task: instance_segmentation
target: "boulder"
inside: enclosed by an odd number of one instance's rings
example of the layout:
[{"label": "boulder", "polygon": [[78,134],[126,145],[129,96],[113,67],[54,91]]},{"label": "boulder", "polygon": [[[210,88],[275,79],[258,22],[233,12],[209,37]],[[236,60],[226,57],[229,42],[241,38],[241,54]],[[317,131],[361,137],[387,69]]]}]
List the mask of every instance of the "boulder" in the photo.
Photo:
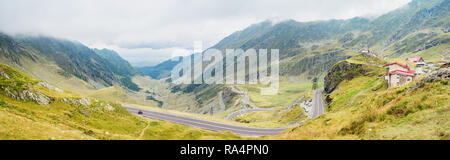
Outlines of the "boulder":
[{"label": "boulder", "polygon": [[38,104],[45,105],[49,105],[52,100],[51,98],[39,92],[34,91],[30,89],[26,90],[24,90],[19,94],[19,98],[23,101],[32,101]]},{"label": "boulder", "polygon": [[105,107],[105,109],[109,111],[113,111],[115,108],[109,104],[106,104]]},{"label": "boulder", "polygon": [[84,109],[80,109],[80,111],[79,112],[83,115],[87,117],[91,116],[90,115],[90,112],[88,110]]},{"label": "boulder", "polygon": [[85,98],[80,98],[82,99],[77,100],[78,103],[84,106],[92,105],[91,104],[91,103],[89,99]]}]

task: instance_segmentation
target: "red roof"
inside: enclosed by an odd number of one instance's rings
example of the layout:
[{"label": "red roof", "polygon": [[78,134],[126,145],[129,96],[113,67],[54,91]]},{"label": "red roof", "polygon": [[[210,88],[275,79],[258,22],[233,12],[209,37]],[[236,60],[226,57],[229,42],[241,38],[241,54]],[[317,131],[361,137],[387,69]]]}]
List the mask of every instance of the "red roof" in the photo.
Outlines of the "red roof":
[{"label": "red roof", "polygon": [[399,74],[409,76],[414,76],[414,72],[416,71],[410,70],[410,72],[406,72],[399,70],[394,70],[396,71],[392,71],[387,74]]},{"label": "red roof", "polygon": [[410,70],[410,68],[409,67],[396,62],[394,63],[387,64],[382,67],[384,67],[396,64],[397,65],[398,65],[406,69]]},{"label": "red roof", "polygon": [[416,57],[408,58],[408,60],[414,63],[418,62],[421,58],[422,60],[422,57],[418,56],[414,56]]}]

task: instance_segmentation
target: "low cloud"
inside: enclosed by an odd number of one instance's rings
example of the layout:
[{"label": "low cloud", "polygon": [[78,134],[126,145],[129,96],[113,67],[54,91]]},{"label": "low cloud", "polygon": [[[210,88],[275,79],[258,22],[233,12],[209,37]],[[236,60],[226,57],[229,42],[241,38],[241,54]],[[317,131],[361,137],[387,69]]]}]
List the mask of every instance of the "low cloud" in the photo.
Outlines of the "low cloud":
[{"label": "low cloud", "polygon": [[168,50],[176,48],[191,48],[194,41],[203,41],[205,47],[212,46],[226,36],[236,31],[241,30],[250,25],[269,19],[281,20],[286,19],[293,19],[299,21],[305,21],[335,19],[344,19],[359,16],[370,16],[383,14],[407,3],[411,0],[342,0],[338,1],[332,0],[300,0],[296,1],[288,0],[248,0],[244,1],[238,0],[217,1],[197,0],[175,0],[157,1],[125,0],[121,1],[113,0],[42,0],[38,1],[22,0],[0,0],[0,31],[12,34],[17,33],[37,33],[79,41],[90,46],[95,46],[99,43],[115,46],[117,51],[134,65],[150,65],[170,57]]}]

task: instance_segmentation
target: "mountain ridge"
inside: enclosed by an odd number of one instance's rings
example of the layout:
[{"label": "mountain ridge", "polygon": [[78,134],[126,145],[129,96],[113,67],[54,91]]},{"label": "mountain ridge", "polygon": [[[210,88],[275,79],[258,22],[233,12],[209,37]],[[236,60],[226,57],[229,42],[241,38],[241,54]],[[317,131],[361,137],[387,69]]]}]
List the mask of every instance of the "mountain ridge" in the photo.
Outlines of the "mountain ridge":
[{"label": "mountain ridge", "polygon": [[26,65],[20,61],[27,61],[24,59],[30,59],[38,65],[40,63],[57,65],[56,66],[61,69],[57,72],[63,76],[74,76],[92,85],[96,88],[101,88],[105,86],[111,86],[115,84],[122,85],[132,90],[139,90],[137,86],[130,81],[130,77],[140,73],[115,52],[110,50],[102,50],[92,49],[78,42],[44,36],[31,36],[21,35],[13,37],[5,34],[1,34],[2,52],[3,61],[22,67]]}]

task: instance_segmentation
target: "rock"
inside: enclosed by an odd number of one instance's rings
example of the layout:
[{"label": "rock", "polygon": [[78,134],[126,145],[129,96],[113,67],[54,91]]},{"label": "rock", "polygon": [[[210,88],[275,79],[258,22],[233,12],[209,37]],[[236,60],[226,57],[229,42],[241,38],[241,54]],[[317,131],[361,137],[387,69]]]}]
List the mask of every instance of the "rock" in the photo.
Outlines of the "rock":
[{"label": "rock", "polygon": [[450,68],[450,62],[446,62],[448,63],[443,64],[440,68]]},{"label": "rock", "polygon": [[38,84],[36,85],[41,86],[46,88],[50,90],[53,90],[57,92],[65,92],[63,90],[58,88],[54,86],[43,82],[36,83]]},{"label": "rock", "polygon": [[62,97],[61,102],[66,103],[70,103],[75,106],[80,106],[78,105],[85,106],[91,105],[91,101],[87,98],[74,99],[68,98],[63,98]]},{"label": "rock", "polygon": [[4,88],[4,90],[7,96],[13,99],[17,99],[17,93],[15,94],[10,91],[9,90],[8,88]]},{"label": "rock", "polygon": [[309,115],[312,107],[312,101],[309,101],[312,99],[305,101],[301,104],[300,105],[301,108],[305,111],[307,115]]},{"label": "rock", "polygon": [[84,109],[80,109],[80,111],[79,112],[83,115],[87,117],[90,117],[90,112],[88,110]]},{"label": "rock", "polygon": [[435,80],[441,81],[439,80],[445,79],[450,77],[450,68],[442,68],[440,69],[432,72],[421,80],[423,82],[431,82]]},{"label": "rock", "polygon": [[23,90],[18,93],[15,90],[11,91],[10,90],[7,86],[6,88],[3,88],[3,89],[8,97],[18,100],[26,102],[29,101],[35,102],[35,103],[43,105],[49,105],[51,102],[52,100],[53,99],[39,92],[33,91],[35,90],[29,89]]},{"label": "rock", "polygon": [[7,73],[6,73],[2,70],[0,68],[0,76],[4,77],[6,79],[10,79],[10,78]]},{"label": "rock", "polygon": [[328,106],[329,108],[332,101],[332,97],[331,99],[330,95],[326,95],[325,98],[325,102]]},{"label": "rock", "polygon": [[445,79],[450,78],[450,68],[442,68],[436,71],[431,72],[430,74],[423,78],[412,87],[412,89],[416,89],[422,87],[424,84],[425,83],[436,81],[440,81]]},{"label": "rock", "polygon": [[110,105],[111,104],[106,104],[105,107],[105,109],[109,111],[113,111],[115,108]]},{"label": "rock", "polygon": [[63,98],[62,97],[61,102],[66,103],[70,101],[68,98]]},{"label": "rock", "polygon": [[77,100],[78,103],[84,106],[92,105],[91,104],[91,103],[89,99],[85,98],[80,98],[82,99]]},{"label": "rock", "polygon": [[39,92],[34,91],[30,89],[28,90],[23,90],[19,95],[20,99],[24,101],[28,101],[29,100],[34,102],[38,104],[45,105],[49,105],[52,100],[51,98]]}]

